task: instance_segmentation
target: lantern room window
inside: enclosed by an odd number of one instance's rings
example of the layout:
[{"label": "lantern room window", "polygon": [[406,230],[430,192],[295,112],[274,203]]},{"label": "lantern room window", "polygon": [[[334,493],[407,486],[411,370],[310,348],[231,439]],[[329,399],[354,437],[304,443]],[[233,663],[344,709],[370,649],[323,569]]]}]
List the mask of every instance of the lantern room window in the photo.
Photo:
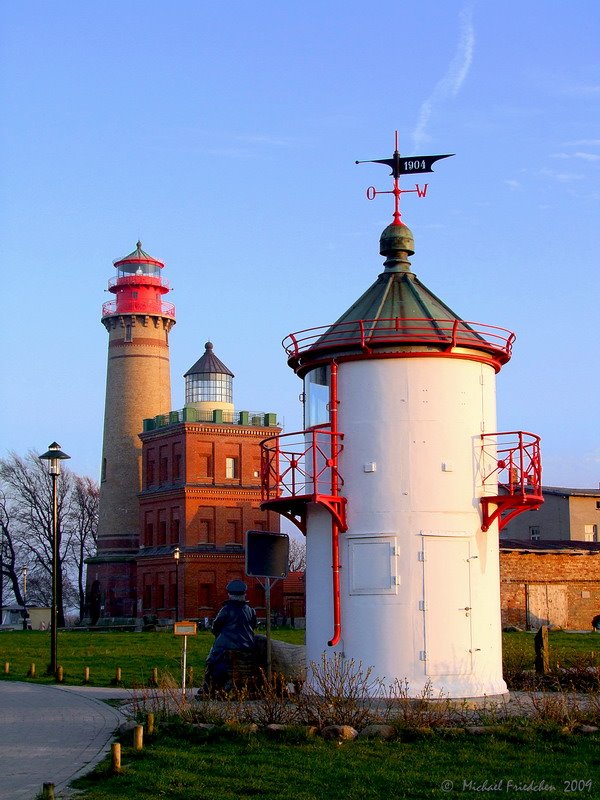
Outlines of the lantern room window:
[{"label": "lantern room window", "polygon": [[326,424],[330,422],[329,404],[329,396],[330,372],[329,367],[318,367],[307,374],[304,380],[304,425],[305,429],[318,425]]},{"label": "lantern room window", "polygon": [[232,390],[232,380],[231,376],[223,374],[191,374],[186,377],[186,404],[190,403],[206,401],[213,401],[231,403],[233,395]]}]

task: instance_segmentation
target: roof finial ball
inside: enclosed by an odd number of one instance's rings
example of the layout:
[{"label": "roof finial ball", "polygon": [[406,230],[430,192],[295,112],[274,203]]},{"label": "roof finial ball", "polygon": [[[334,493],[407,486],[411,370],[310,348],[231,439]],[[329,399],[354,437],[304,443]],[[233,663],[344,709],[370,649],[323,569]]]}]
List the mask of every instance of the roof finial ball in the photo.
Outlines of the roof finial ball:
[{"label": "roof finial ball", "polygon": [[403,223],[399,225],[392,223],[385,228],[380,237],[380,254],[386,257],[384,264],[386,272],[410,272],[410,262],[407,257],[414,254],[414,240],[411,230]]}]

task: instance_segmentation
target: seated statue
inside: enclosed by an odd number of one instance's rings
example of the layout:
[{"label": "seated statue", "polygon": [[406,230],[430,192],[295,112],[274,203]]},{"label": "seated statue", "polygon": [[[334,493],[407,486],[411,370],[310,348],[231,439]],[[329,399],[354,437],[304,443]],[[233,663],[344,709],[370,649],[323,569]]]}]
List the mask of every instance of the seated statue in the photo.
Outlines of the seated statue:
[{"label": "seated statue", "polygon": [[234,688],[232,661],[232,655],[247,656],[252,658],[255,644],[254,633],[257,623],[255,612],[246,599],[247,585],[242,581],[236,579],[227,584],[228,599],[220,609],[212,625],[212,631],[216,638],[207,658],[204,686],[202,692],[228,691]]}]

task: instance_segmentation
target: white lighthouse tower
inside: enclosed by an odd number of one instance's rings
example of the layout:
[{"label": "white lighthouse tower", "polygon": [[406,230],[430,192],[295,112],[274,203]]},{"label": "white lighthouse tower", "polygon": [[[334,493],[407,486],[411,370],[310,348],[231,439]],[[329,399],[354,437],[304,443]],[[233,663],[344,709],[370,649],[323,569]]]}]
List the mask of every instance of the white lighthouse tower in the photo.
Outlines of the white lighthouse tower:
[{"label": "white lighthouse tower", "polygon": [[379,243],[385,266],[373,284],[333,325],[292,334],[284,340],[289,364],[304,382],[305,431],[270,438],[263,444],[263,504],[294,521],[306,535],[307,663],[335,653],[368,669],[385,684],[407,681],[409,696],[419,696],[426,688],[454,699],[506,693],[502,675],[498,533],[509,517],[542,504],[539,437],[523,432],[497,432],[495,376],[509,359],[515,334],[494,326],[463,321],[415,277],[409,259],[414,253],[413,233],[399,220],[399,174],[431,171],[432,156],[403,160],[397,150],[387,162],[393,168],[396,205],[393,223],[384,230]]}]

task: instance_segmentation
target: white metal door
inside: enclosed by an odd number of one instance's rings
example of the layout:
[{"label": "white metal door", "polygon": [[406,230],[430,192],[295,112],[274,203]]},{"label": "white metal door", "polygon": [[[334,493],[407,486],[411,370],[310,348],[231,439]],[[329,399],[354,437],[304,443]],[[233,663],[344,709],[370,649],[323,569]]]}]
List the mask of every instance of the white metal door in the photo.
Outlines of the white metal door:
[{"label": "white metal door", "polygon": [[470,585],[470,545],[469,540],[436,536],[423,536],[424,558],[425,650],[426,674],[431,676],[472,674],[471,592]]}]

